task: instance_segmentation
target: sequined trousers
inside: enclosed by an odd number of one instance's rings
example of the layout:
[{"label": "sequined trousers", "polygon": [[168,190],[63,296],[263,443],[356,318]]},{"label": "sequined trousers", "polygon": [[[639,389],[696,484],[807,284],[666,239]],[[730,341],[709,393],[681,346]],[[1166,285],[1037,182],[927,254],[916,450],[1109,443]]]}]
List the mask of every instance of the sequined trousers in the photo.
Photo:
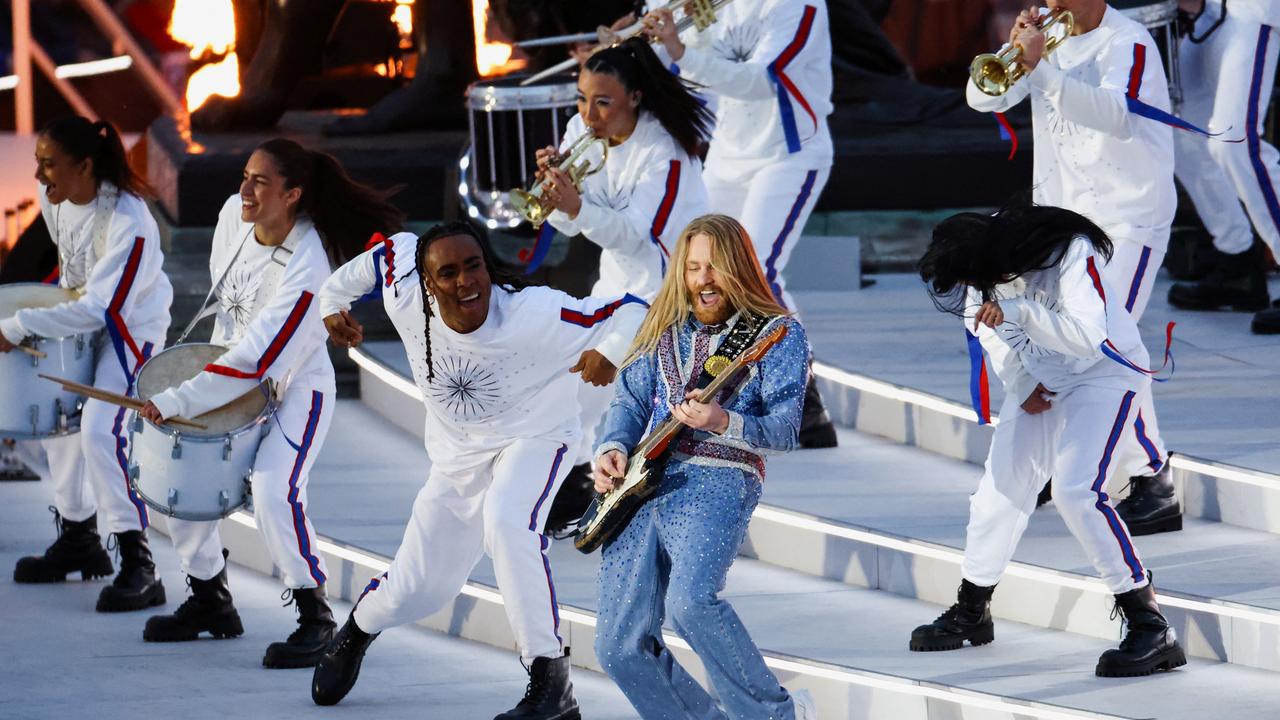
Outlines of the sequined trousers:
[{"label": "sequined trousers", "polygon": [[[620,535],[604,549],[598,580],[599,615],[595,647],[600,663],[645,720],[721,720],[725,718],[794,720],[795,712],[790,695],[767,666],[730,603],[719,597],[762,491],[759,480],[737,468],[670,463],[657,495],[644,505]],[[673,628],[698,654],[722,703],[723,710],[675,659],[661,638],[662,626],[669,609]]]}]

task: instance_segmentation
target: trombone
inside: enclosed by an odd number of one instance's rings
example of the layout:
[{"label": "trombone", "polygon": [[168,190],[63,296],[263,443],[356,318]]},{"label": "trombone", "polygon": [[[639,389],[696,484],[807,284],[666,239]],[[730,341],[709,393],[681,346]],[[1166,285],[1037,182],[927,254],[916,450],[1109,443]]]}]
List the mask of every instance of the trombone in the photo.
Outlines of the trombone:
[{"label": "trombone", "polygon": [[[581,192],[583,179],[603,169],[608,156],[608,141],[604,138],[596,137],[591,131],[587,131],[577,138],[567,151],[552,158],[551,163],[567,174],[577,190]],[[515,189],[509,193],[512,205],[516,211],[536,228],[542,225],[554,209],[543,198],[544,190],[541,179],[534,181],[529,190]],[[600,149],[600,160],[593,165],[586,156],[589,150],[597,144]]]},{"label": "trombone", "polygon": [[[733,0],[673,0],[663,7],[673,12],[684,11],[675,24],[677,32],[682,32],[690,26],[695,26],[700,33],[716,22],[716,12]],[[642,19],[616,32],[602,25],[594,35],[579,35],[559,36],[521,43],[521,47],[551,44],[561,41],[574,42],[594,37],[598,42],[591,52],[616,45],[640,34],[643,28]],[[580,63],[576,58],[570,58],[558,64],[543,70],[521,81],[520,86],[528,85],[542,79],[569,70]]]},{"label": "trombone", "polygon": [[[1016,45],[1007,45],[996,53],[987,53],[977,56],[970,65],[970,78],[978,89],[990,96],[1002,96],[1027,73],[1021,62],[1022,48]],[[1072,34],[1074,27],[1074,16],[1069,10],[1059,10],[1044,17],[1038,24],[1038,29],[1046,35],[1045,56],[1054,51]],[[1061,33],[1050,34],[1050,30],[1056,30],[1060,25]]]}]

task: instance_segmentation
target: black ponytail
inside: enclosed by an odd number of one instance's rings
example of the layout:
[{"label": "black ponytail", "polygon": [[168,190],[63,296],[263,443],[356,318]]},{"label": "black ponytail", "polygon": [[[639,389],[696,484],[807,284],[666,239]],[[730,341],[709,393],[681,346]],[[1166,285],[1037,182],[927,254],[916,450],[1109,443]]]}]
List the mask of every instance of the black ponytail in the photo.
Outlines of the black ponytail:
[{"label": "black ponytail", "polygon": [[596,73],[610,74],[618,78],[628,91],[641,93],[640,108],[651,113],[688,155],[697,157],[702,144],[709,136],[714,117],[694,93],[695,86],[675,75],[663,65],[647,41],[635,36],[615,46],[594,53],[585,63],[584,69]]},{"label": "black ponytail", "polygon": [[930,245],[917,266],[937,309],[956,315],[964,315],[966,288],[974,288],[986,302],[994,298],[994,288],[1031,272],[1046,270],[1060,262],[1073,238],[1085,235],[1100,256],[1109,261],[1113,252],[1112,241],[1100,227],[1080,214],[1062,208],[1021,203],[1004,208],[992,215],[968,212],[954,215],[944,220],[934,228]]},{"label": "black ponytail", "polygon": [[325,248],[335,265],[342,264],[364,251],[368,239],[376,232],[388,235],[400,231],[405,215],[388,200],[390,193],[376,190],[353,180],[334,157],[326,153],[308,150],[292,140],[275,138],[264,142],[256,148],[270,155],[284,179],[286,188],[300,187],[303,192],[296,211],[309,215],[323,241]]},{"label": "black ponytail", "polygon": [[431,343],[430,320],[432,314],[425,262],[429,247],[437,240],[446,237],[464,235],[473,238],[481,250],[482,260],[491,280],[492,285],[510,292],[526,286],[522,277],[503,269],[497,262],[486,237],[481,229],[468,221],[453,221],[434,225],[418,238],[416,247],[414,268],[410,271],[418,274],[424,317],[424,333],[428,374],[427,381],[431,382],[434,378]]},{"label": "black ponytail", "polygon": [[91,158],[95,180],[99,183],[107,180],[121,190],[143,197],[152,196],[152,191],[145,181],[133,171],[128,162],[122,139],[114,126],[106,121],[92,121],[79,115],[69,115],[53,120],[42,129],[40,134],[54,143],[65,153],[78,162]]}]

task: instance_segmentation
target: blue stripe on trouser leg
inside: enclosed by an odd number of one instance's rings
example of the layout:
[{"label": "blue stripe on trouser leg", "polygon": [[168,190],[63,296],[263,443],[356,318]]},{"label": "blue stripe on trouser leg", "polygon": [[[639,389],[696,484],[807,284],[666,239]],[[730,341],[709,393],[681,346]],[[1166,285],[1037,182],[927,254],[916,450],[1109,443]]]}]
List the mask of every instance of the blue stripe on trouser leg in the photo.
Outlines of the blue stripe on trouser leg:
[{"label": "blue stripe on trouser leg", "polygon": [[1104,516],[1135,582],[1141,582],[1146,576],[1145,571],[1134,549],[1126,527],[1112,507],[1108,503],[1108,497],[1103,488],[1116,445],[1124,431],[1135,394],[1132,390],[1124,394],[1101,458],[1098,464],[1097,474],[1091,488],[1097,497],[1095,508]]}]

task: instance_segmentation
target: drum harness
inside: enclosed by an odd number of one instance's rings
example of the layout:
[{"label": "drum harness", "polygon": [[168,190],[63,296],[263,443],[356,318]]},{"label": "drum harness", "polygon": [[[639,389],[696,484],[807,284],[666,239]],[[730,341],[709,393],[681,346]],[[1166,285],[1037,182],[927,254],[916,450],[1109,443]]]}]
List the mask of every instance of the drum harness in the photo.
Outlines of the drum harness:
[{"label": "drum harness", "polygon": [[[255,294],[253,312],[255,318],[274,295],[296,248],[314,225],[304,216],[296,219],[293,227],[282,244],[273,249],[269,260],[261,270],[261,281]],[[250,225],[234,253],[212,285],[200,309],[185,328],[174,344],[180,346],[201,320],[216,313],[218,304],[215,295],[254,233],[255,225]],[[289,382],[289,375],[278,382],[268,379],[266,393],[269,402],[279,403]],[[295,450],[300,447],[289,439],[276,414],[271,415],[284,438]]]},{"label": "drum harness", "polygon": [[1210,0],[1205,0],[1199,13],[1192,15],[1180,12],[1180,18],[1183,22],[1187,39],[1192,43],[1200,44],[1206,41],[1224,22],[1227,16],[1227,0],[1220,0],[1220,11],[1218,19],[1197,38],[1194,33],[1195,22],[1202,16]]},{"label": "drum harness", "polygon": [[[61,205],[55,207],[52,232],[58,252],[60,267],[64,270],[70,270],[72,261],[79,255],[84,258],[83,276],[86,284],[93,267],[106,253],[106,235],[119,199],[119,189],[113,184],[104,180],[99,186],[96,205],[91,227],[91,243],[93,263],[89,263],[88,251],[89,247],[83,248],[83,252],[77,252],[75,248],[65,247],[59,240]],[[63,272],[60,277],[68,281],[67,287],[79,294],[83,294],[83,286],[71,287],[69,283],[73,273]]]}]

